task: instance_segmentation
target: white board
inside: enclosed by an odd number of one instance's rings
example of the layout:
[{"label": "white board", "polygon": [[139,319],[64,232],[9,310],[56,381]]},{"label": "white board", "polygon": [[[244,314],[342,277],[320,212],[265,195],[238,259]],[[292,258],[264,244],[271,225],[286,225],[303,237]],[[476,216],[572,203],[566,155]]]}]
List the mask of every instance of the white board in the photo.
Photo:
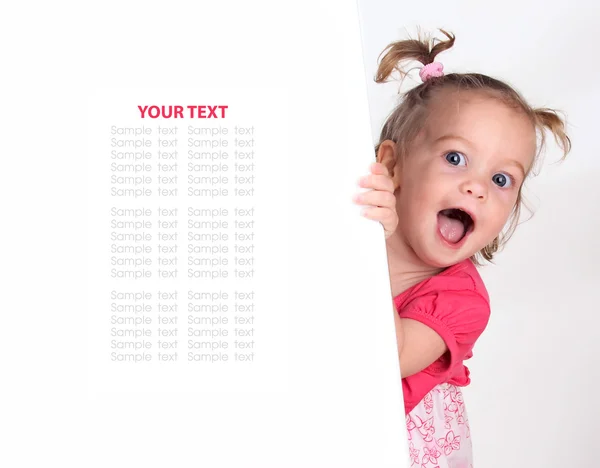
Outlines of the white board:
[{"label": "white board", "polygon": [[[289,34],[292,55],[309,48],[302,62],[284,56],[281,81],[260,76],[262,83],[213,84],[200,78],[194,87],[181,88],[174,79],[167,88],[96,88],[88,94],[88,380],[88,405],[94,409],[95,427],[113,427],[110,437],[128,437],[149,447],[141,453],[122,447],[121,458],[131,464],[133,456],[145,465],[168,459],[173,466],[244,467],[397,467],[408,462],[405,421],[384,238],[380,224],[362,218],[351,199],[374,156],[357,8],[340,3],[319,18],[305,17],[314,42]],[[267,50],[252,50],[253,60],[264,60]],[[262,19],[253,17],[257,30]]]}]

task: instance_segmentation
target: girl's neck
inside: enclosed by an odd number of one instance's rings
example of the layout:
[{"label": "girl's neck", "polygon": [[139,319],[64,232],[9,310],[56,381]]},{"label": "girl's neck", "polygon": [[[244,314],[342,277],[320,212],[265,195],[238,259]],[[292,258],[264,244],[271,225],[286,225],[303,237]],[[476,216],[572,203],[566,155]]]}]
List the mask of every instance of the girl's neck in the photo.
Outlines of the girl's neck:
[{"label": "girl's neck", "polygon": [[405,241],[398,231],[386,240],[387,254],[392,296],[395,297],[411,287],[425,280],[442,272],[445,268],[432,267],[421,261],[414,251]]}]

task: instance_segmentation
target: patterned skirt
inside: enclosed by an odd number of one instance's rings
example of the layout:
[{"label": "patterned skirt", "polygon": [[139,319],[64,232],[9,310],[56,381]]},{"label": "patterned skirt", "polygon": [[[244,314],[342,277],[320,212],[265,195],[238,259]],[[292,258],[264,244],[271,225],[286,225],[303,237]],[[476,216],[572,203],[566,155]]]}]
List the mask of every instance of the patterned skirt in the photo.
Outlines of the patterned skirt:
[{"label": "patterned skirt", "polygon": [[426,468],[473,468],[472,447],[468,421],[462,393],[459,387],[445,383],[437,386],[427,394],[411,412],[407,414],[406,419],[411,467]]}]

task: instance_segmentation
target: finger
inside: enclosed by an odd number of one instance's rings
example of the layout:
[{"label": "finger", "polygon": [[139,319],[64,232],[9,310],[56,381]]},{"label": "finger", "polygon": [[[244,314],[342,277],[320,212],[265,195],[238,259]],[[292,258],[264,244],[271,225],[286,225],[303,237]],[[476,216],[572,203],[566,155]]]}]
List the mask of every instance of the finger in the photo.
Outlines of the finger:
[{"label": "finger", "polygon": [[378,162],[373,162],[370,167],[370,171],[374,174],[378,174],[389,175],[389,172],[387,168],[388,167],[383,164]]},{"label": "finger", "polygon": [[397,214],[392,210],[388,208],[378,207],[366,207],[361,211],[361,215],[367,218],[377,221],[381,222],[386,229],[390,230],[394,230],[397,224]]},{"label": "finger", "polygon": [[394,184],[392,180],[389,176],[383,175],[372,174],[361,177],[358,184],[360,187],[371,188],[377,190],[384,190],[393,193],[395,190]]},{"label": "finger", "polygon": [[394,221],[397,216],[395,210],[385,207],[367,206],[361,210],[361,215],[368,217],[371,219],[375,219],[379,221],[385,222],[389,222]]},{"label": "finger", "polygon": [[357,195],[354,200],[356,203],[360,204],[377,206],[395,209],[396,202],[396,198],[391,192],[385,191],[372,190],[370,191],[358,194]]}]

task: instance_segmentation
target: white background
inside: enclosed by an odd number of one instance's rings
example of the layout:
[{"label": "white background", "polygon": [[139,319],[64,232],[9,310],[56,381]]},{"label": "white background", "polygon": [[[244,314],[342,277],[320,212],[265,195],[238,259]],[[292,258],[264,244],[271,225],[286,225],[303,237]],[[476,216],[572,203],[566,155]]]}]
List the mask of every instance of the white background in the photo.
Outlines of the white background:
[{"label": "white background", "polygon": [[[403,447],[396,436],[404,425],[393,351],[393,333],[382,230],[359,217],[349,201],[357,178],[370,162],[367,108],[354,58],[359,46],[352,28],[354,2],[333,2],[108,2],[13,3],[3,8],[0,31],[2,47],[2,244],[4,248],[0,341],[2,356],[2,466],[177,466],[219,467],[244,458],[235,466],[282,467],[387,466],[372,457],[403,457]],[[272,82],[289,89],[290,103],[289,146],[281,149],[290,166],[290,223],[281,234],[288,235],[292,269],[289,303],[281,305],[290,318],[290,353],[296,393],[274,397],[251,393],[217,394],[202,405],[169,393],[88,401],[86,392],[85,293],[86,250],[85,105],[90,90],[97,88],[262,87]],[[599,10],[582,2],[548,4],[542,1],[488,6],[481,2],[371,3],[363,18],[382,33],[371,45],[378,50],[403,33],[403,26],[447,27],[458,35],[456,47],[441,58],[450,71],[470,69],[509,79],[534,103],[568,111],[575,148],[568,161],[557,167],[546,166],[527,192],[540,201],[535,217],[521,227],[496,265],[482,270],[495,306],[489,329],[478,345],[471,366],[474,383],[466,392],[478,466],[593,466],[595,450],[597,352],[594,286],[598,281],[593,267],[599,258],[597,238],[598,164],[594,108],[598,105],[598,68],[592,61]],[[207,404],[223,417],[205,417]],[[546,160],[555,161],[557,153],[550,151]]]},{"label": "white background", "polygon": [[[392,41],[416,35],[418,24],[425,32],[443,28],[457,35],[454,47],[437,56],[446,73],[479,72],[504,80],[518,89],[534,107],[549,107],[566,112],[573,149],[563,164],[554,164],[562,155],[552,136],[547,137],[547,152],[539,175],[526,184],[525,197],[535,209],[534,217],[520,225],[495,264],[479,269],[492,299],[491,322],[474,349],[474,357],[468,364],[473,382],[464,392],[473,437],[475,466],[488,468],[505,467],[535,467],[598,466],[596,444],[600,414],[595,396],[600,381],[598,328],[600,324],[598,299],[600,251],[598,240],[600,236],[600,144],[598,140],[600,97],[600,64],[594,59],[600,18],[600,5],[590,1],[506,1],[501,4],[475,1],[449,2],[431,0],[426,2],[401,2],[386,0],[360,0],[366,48],[365,64],[368,76],[373,131],[376,136],[397,95],[398,81],[384,84],[373,83],[379,53]],[[409,88],[421,83],[417,68],[404,83]],[[530,216],[524,209],[523,221]]]},{"label": "white background", "polygon": [[[135,467],[354,468],[402,466],[407,461],[406,432],[382,226],[359,216],[359,207],[351,203],[358,177],[365,173],[372,157],[367,100],[356,4],[347,1],[287,3],[281,2],[205,2],[176,3],[126,2],[30,4],[5,8],[2,20],[3,65],[2,86],[3,241],[8,260],[4,263],[2,345],[2,435],[1,466]],[[282,352],[289,368],[269,370],[288,381],[288,391],[251,391],[241,386],[227,391],[157,391],[169,386],[134,393],[116,392],[90,396],[87,387],[86,279],[100,262],[86,260],[88,250],[95,247],[86,231],[88,215],[94,221],[95,187],[86,177],[89,142],[86,133],[89,95],[98,90],[135,95],[139,89],[242,89],[256,99],[266,88],[273,96],[263,106],[277,98],[276,116],[287,133],[272,135],[278,144],[261,163],[262,174],[285,181],[288,193],[272,193],[277,203],[260,205],[265,210],[271,209],[268,239],[276,228],[287,249],[289,268],[277,279],[287,282],[288,290],[277,306],[289,325],[279,331],[287,342]],[[263,140],[279,127],[263,126]]]}]

